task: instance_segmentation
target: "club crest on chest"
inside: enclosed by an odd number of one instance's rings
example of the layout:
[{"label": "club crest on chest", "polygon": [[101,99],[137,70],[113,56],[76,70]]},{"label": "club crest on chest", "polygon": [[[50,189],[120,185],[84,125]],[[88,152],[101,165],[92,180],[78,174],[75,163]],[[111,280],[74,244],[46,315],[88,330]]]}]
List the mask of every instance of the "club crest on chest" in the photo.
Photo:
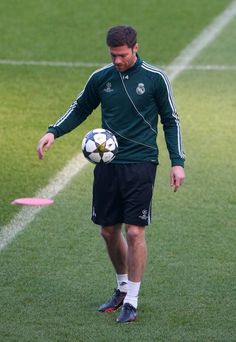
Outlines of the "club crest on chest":
[{"label": "club crest on chest", "polygon": [[136,93],[139,95],[143,95],[145,92],[145,87],[143,83],[139,83],[136,89]]}]

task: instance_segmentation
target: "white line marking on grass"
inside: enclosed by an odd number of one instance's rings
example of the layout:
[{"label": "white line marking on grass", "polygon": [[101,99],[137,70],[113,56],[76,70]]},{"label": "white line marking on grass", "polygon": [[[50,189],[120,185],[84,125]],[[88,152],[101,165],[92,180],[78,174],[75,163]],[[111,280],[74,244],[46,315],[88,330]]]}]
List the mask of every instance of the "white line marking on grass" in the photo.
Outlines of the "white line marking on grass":
[{"label": "white line marking on grass", "polygon": [[[236,65],[189,65],[184,68],[184,70],[202,71],[208,71],[206,70],[213,71],[232,71],[236,70]],[[174,66],[163,67],[169,70],[173,69],[174,70],[182,69],[182,65],[177,66],[177,65]]]},{"label": "white line marking on grass", "polygon": [[41,66],[60,67],[81,67],[85,68],[96,67],[100,68],[106,64],[99,63],[87,62],[73,62],[67,61],[69,62],[63,61],[42,61],[18,60],[0,59],[0,64],[7,65],[22,66],[20,65],[33,66]]},{"label": "white line marking on grass", "polygon": [[[213,20],[212,24],[207,27],[199,36],[191,42],[169,66],[170,70],[170,79],[172,80],[188,67],[191,61],[198,55],[200,51],[213,41],[226,25],[236,14],[236,1],[233,1],[222,14]],[[56,196],[69,182],[72,178],[74,176],[88,163],[80,153],[78,156],[74,158],[66,165],[62,171],[58,173],[54,179],[44,188],[38,192],[35,196],[40,197],[47,197],[51,198]],[[33,221],[35,217],[42,208],[23,207],[17,215],[12,219],[10,223],[2,228],[0,235],[0,250],[6,247],[16,236],[20,231],[24,230],[29,223]],[[173,66],[177,65],[182,66],[177,70],[171,71]]]},{"label": "white line marking on grass", "polygon": [[[69,162],[55,177],[47,186],[40,190],[36,193],[35,197],[46,198],[52,198],[56,196],[60,191],[64,189],[67,184],[71,181],[72,177],[82,170],[83,167],[89,163],[84,157],[84,156],[80,153]],[[35,217],[42,209],[42,207],[29,207],[25,206],[20,210],[10,222],[10,223],[3,227],[0,233],[0,250],[7,246],[15,237],[19,232],[25,229],[27,225],[33,221]]]},{"label": "white line marking on grass", "polygon": [[[0,60],[0,65],[11,65],[18,66],[16,65],[22,66],[20,65],[33,66],[40,66],[61,67],[78,68],[80,67],[85,68],[98,67],[98,68],[102,67],[106,64],[104,63],[96,63],[90,62],[92,63],[82,62],[74,62],[52,61],[27,61],[7,60]],[[184,70],[211,70],[215,71],[234,70],[236,69],[236,65],[190,65],[178,64],[174,65],[172,62],[170,65],[156,65],[157,67],[169,70],[177,71],[178,72]]]},{"label": "white line marking on grass", "polygon": [[[233,1],[223,12],[212,21],[212,23],[205,28],[198,37],[197,37],[184,49],[182,51],[177,58],[176,57],[169,66],[170,73],[169,74],[170,78],[173,79],[179,75],[194,59],[200,52],[214,40],[225,27],[236,15],[236,1]],[[172,69],[172,66],[178,66],[179,64],[179,68]]]}]

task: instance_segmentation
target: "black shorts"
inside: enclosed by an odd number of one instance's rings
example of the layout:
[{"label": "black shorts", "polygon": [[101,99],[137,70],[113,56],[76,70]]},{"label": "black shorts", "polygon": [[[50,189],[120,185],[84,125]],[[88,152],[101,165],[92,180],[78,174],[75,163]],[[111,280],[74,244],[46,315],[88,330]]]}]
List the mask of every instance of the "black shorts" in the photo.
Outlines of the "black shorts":
[{"label": "black shorts", "polygon": [[141,226],[145,226],[149,224],[151,220],[151,207],[153,191],[157,165],[148,161],[147,163],[113,164],[97,164],[94,170],[93,196],[92,211],[92,220],[94,223],[104,227],[121,223],[136,225]]}]

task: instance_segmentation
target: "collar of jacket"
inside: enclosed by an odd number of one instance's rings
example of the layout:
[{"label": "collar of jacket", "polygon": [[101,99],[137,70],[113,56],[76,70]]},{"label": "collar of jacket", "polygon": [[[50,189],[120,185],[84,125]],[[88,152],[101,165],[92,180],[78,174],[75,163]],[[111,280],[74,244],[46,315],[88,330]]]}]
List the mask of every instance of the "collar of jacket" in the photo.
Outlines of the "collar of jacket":
[{"label": "collar of jacket", "polygon": [[124,72],[120,72],[121,75],[125,75],[130,74],[135,71],[136,71],[136,70],[142,63],[142,61],[138,54],[137,55],[137,59],[134,65],[130,68]]}]

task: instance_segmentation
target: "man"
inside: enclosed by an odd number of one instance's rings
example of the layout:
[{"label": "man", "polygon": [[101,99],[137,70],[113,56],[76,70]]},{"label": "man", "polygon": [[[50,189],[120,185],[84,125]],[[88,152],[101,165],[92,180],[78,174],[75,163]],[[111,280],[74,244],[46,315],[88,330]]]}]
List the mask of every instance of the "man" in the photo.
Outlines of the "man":
[{"label": "man", "polygon": [[[141,60],[137,53],[138,49],[136,30],[129,26],[117,26],[111,28],[107,34],[107,43],[112,63],[94,72],[90,77],[83,91],[65,114],[53,126],[49,126],[48,132],[43,136],[38,145],[38,157],[42,159],[44,151],[49,149],[55,139],[70,131],[79,125],[101,104],[102,120],[102,127],[114,133],[117,138],[119,147],[118,155],[110,164],[102,165],[96,165],[94,172],[92,215],[93,222],[101,226],[101,234],[105,241],[108,253],[116,273],[117,287],[112,297],[99,308],[99,312],[113,312],[122,307],[116,322],[123,323],[135,321],[137,316],[138,296],[147,256],[147,248],[145,238],[145,228],[151,221],[151,202],[158,158],[157,135],[158,113],[164,130],[165,138],[171,162],[170,184],[176,192],[185,178],[184,167],[184,155],[181,136],[179,119],[177,114],[169,80],[164,72]],[[122,233],[122,223],[125,227],[126,239]]]}]

